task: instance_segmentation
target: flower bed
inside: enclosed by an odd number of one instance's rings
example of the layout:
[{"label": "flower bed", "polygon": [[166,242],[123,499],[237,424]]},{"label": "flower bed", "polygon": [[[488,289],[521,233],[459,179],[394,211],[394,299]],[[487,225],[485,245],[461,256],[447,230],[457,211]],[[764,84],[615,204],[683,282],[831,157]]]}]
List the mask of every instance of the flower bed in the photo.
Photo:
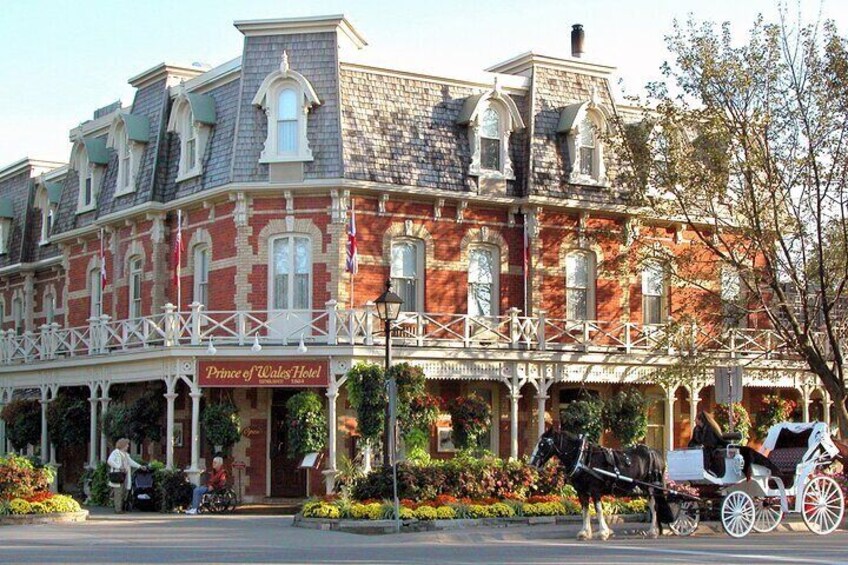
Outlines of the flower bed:
[{"label": "flower bed", "polygon": [[14,498],[10,500],[0,500],[0,516],[14,515],[28,515],[33,514],[37,515],[80,512],[81,508],[78,502],[71,497],[65,495],[53,494],[49,492],[41,492],[26,498]]},{"label": "flower bed", "polygon": [[[400,519],[405,520],[416,519],[421,521],[440,520],[556,516],[568,516],[579,515],[581,511],[577,498],[572,496],[532,496],[526,499],[458,499],[451,496],[443,495],[430,500],[419,502],[407,499],[400,500]],[[394,519],[394,504],[390,501],[367,500],[358,502],[342,497],[326,497],[307,501],[301,509],[301,515],[305,518],[372,520]],[[639,498],[604,497],[602,504],[606,515],[641,514],[647,511],[647,500]],[[592,507],[590,513],[595,513]]]}]

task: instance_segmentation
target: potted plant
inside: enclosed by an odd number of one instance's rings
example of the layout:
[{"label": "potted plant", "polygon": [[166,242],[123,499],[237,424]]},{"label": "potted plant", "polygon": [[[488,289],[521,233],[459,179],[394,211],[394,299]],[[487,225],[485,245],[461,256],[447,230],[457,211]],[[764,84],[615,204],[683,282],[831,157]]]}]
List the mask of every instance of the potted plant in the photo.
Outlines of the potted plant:
[{"label": "potted plant", "polygon": [[287,420],[288,428],[288,456],[294,458],[301,457],[309,453],[320,452],[326,447],[328,430],[322,399],[315,392],[306,391],[294,395],[286,403],[288,414]]},{"label": "potted plant", "polygon": [[569,404],[560,411],[561,428],[573,431],[575,433],[584,435],[590,442],[597,443],[599,440],[604,428],[603,421],[603,402],[598,398],[591,396],[587,396]]},{"label": "potted plant", "polygon": [[15,450],[23,450],[29,445],[40,446],[41,434],[41,408],[38,400],[28,399],[15,399],[8,403],[0,414],[0,418],[6,422],[6,435]]},{"label": "potted plant", "polygon": [[647,434],[648,424],[648,416],[647,411],[649,402],[636,388],[620,391],[607,400],[603,407],[602,416],[604,427],[612,432],[613,436],[620,441],[622,445],[627,446],[632,445],[643,440]]},{"label": "potted plant", "polygon": [[491,425],[491,410],[487,402],[476,393],[471,393],[465,396],[458,397],[448,403],[448,410],[451,416],[452,432],[451,436],[455,447],[462,450],[479,447],[479,442]]}]

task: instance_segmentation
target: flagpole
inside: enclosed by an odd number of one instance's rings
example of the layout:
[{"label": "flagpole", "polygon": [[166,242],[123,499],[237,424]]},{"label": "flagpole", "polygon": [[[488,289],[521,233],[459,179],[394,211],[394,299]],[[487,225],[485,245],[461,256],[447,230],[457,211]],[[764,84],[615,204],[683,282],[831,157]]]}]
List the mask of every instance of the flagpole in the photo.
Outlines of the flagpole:
[{"label": "flagpole", "polygon": [[[177,254],[177,261],[181,262],[182,258],[181,247],[182,249],[182,235],[181,231],[182,227],[182,216],[181,209],[178,209],[177,214],[177,244],[180,248]],[[180,312],[182,307],[181,292],[181,265],[175,265],[177,292],[177,312]]]},{"label": "flagpole", "polygon": [[[355,284],[355,269],[350,269],[350,309],[353,310],[355,302],[354,300]],[[353,219],[355,212],[355,204],[352,196],[351,198],[351,205],[350,209],[351,217],[351,221],[355,221]]]},{"label": "flagpole", "polygon": [[104,231],[101,226],[100,230],[100,285],[99,316],[102,320],[103,312],[104,295],[105,285],[105,261],[104,238]]}]

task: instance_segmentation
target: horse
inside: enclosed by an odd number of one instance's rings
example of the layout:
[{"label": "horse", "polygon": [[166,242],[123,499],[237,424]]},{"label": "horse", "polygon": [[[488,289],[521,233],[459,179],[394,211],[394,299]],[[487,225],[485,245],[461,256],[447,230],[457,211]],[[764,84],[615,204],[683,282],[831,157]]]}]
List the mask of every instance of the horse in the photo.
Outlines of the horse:
[{"label": "horse", "polygon": [[[593,539],[589,510],[590,499],[594,502],[600,539],[605,540],[612,534],[603,516],[601,496],[613,494],[632,494],[637,487],[635,483],[605,475],[595,470],[601,470],[646,483],[663,485],[664,460],[658,452],[644,445],[637,445],[621,451],[609,449],[590,443],[582,436],[576,436],[568,432],[549,428],[540,438],[531,457],[530,464],[539,469],[554,456],[558,458],[564,471],[568,476],[568,480],[576,490],[582,508],[583,526],[577,536],[578,541]],[[649,488],[647,493],[652,525],[647,532],[647,537],[656,538],[659,534],[656,499],[654,489]]]}]

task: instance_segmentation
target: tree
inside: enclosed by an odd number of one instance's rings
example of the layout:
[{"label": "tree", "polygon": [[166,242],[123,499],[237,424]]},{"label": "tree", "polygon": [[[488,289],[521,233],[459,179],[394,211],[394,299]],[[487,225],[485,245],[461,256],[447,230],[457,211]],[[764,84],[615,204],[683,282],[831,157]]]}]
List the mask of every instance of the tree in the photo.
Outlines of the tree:
[{"label": "tree", "polygon": [[[672,275],[699,287],[721,308],[714,324],[732,325],[732,319],[747,318],[754,326],[773,328],[786,350],[799,357],[818,378],[833,400],[841,434],[848,437],[845,370],[846,299],[848,266],[843,254],[848,248],[848,144],[848,52],[832,21],[814,25],[790,24],[783,14],[776,24],[757,18],[744,44],[734,44],[729,25],[696,22],[676,23],[667,41],[673,61],[663,65],[665,80],[651,85],[641,124],[624,126],[621,148],[632,166],[626,169],[634,203],[645,206],[649,216],[679,219],[700,243],[671,263]],[[704,283],[704,272],[713,272],[724,290]],[[736,285],[739,292],[727,293]]]}]

